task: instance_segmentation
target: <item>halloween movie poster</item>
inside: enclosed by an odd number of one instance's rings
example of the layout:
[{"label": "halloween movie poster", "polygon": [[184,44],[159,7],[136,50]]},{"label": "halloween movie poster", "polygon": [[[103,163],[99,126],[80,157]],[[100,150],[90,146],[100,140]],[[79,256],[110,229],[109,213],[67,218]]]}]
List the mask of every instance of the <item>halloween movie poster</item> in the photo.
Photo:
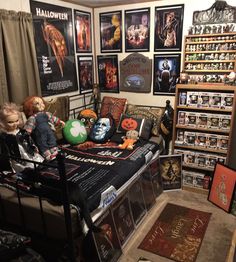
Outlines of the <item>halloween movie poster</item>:
[{"label": "halloween movie poster", "polygon": [[30,1],[32,16],[33,14],[33,19],[35,38],[36,51],[40,77],[42,95],[46,96],[75,91],[78,89],[77,84],[75,62],[73,40],[72,17],[72,10],[68,8],[34,1]]}]

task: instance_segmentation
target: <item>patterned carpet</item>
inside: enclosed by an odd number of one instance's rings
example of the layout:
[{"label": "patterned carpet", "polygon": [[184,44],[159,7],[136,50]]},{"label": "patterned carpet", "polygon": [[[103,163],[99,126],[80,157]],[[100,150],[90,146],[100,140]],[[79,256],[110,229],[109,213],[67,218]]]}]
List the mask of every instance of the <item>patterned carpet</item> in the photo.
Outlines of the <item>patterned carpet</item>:
[{"label": "patterned carpet", "polygon": [[148,215],[147,215],[126,245],[123,250],[123,254],[119,261],[120,262],[137,262],[141,256],[153,262],[167,262],[174,261],[169,259],[138,248],[138,247],[157,219],[168,202],[171,203],[207,212],[212,213],[204,238],[195,262],[225,262],[229,248],[230,248],[233,232],[236,228],[236,217],[230,214],[217,207],[207,200],[207,195],[190,192],[183,190],[179,191],[174,191],[164,192],[157,200],[155,206],[150,210]]}]

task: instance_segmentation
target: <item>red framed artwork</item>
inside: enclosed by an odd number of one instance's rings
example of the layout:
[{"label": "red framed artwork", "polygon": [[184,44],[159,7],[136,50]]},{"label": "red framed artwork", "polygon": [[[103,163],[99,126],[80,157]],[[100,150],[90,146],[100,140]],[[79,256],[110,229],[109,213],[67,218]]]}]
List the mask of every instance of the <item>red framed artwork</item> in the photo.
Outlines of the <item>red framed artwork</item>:
[{"label": "red framed artwork", "polygon": [[213,203],[227,212],[230,212],[235,188],[236,178],[236,170],[234,170],[224,165],[217,163],[215,168],[212,182],[208,197],[208,200]]}]

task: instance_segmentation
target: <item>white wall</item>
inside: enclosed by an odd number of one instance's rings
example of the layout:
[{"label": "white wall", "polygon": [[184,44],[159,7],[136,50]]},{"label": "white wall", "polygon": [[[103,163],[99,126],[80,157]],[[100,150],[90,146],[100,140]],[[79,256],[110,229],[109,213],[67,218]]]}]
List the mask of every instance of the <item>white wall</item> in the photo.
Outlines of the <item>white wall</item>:
[{"label": "white wall", "polygon": [[[199,10],[203,10],[207,9],[212,6],[215,0],[169,0],[147,2],[139,4],[134,4],[101,8],[97,8],[93,9],[57,0],[42,0],[40,1],[52,4],[59,5],[70,8],[75,9],[91,12],[91,17],[93,22],[93,11],[94,13],[94,22],[92,25],[92,33],[94,24],[94,29],[93,46],[95,42],[95,48],[93,48],[93,55],[100,55],[100,40],[99,17],[99,13],[108,12],[118,10],[122,10],[123,24],[124,26],[124,10],[142,8],[146,7],[150,7],[151,9],[150,48],[150,52],[145,52],[142,54],[152,59],[153,59],[154,41],[154,19],[155,7],[162,6],[178,4],[184,4],[183,36],[187,34],[187,30],[192,24],[192,16],[194,11]],[[118,97],[126,97],[130,103],[139,104],[150,105],[165,106],[166,99],[170,99],[173,107],[174,105],[174,96],[165,96],[153,95],[151,89],[151,93],[145,94],[144,93],[138,94],[127,92],[121,92],[118,94],[113,94],[103,93],[103,95],[106,95]],[[30,7],[29,0],[1,0],[0,4],[0,8],[9,10],[22,11],[30,12]],[[123,53],[119,53],[118,56],[119,61],[124,59],[124,58],[131,53],[126,53],[123,51]],[[227,4],[234,6],[235,4],[235,0],[227,0]],[[123,49],[125,51],[124,40],[124,30],[122,30],[123,36]],[[182,41],[182,45],[185,43]],[[97,59],[94,57],[94,61]],[[70,93],[71,95],[75,93]]]},{"label": "white wall", "polygon": [[[153,53],[158,54],[158,52],[154,52],[154,25],[155,7],[161,6],[181,4],[184,4],[184,11],[183,32],[183,36],[187,35],[188,29],[192,24],[192,17],[194,11],[203,10],[210,8],[216,0],[164,0],[162,1],[158,1],[146,2],[139,4],[131,4],[127,5],[117,6],[102,8],[95,8],[94,13],[95,24],[94,22],[95,30],[95,38],[99,40],[99,13],[114,11],[118,10],[122,10],[123,26],[123,50],[125,50],[124,42],[124,10],[135,9],[141,8],[150,7],[151,14],[150,29],[150,52],[143,52],[142,54],[153,60]],[[126,97],[130,103],[138,104],[149,105],[165,106],[166,99],[170,99],[172,106],[174,106],[174,96],[165,96],[153,95],[153,89],[151,89],[151,93],[147,94],[141,93],[137,94],[129,92],[121,92],[118,94],[108,94],[116,97]],[[123,60],[126,56],[130,54],[123,51],[123,53],[118,53],[118,59],[119,61]],[[96,54],[100,56],[100,41],[96,41]],[[235,4],[235,0],[227,0],[227,4],[234,6]],[[183,49],[184,41],[182,41],[182,51]],[[169,53],[175,53],[174,51]]]}]

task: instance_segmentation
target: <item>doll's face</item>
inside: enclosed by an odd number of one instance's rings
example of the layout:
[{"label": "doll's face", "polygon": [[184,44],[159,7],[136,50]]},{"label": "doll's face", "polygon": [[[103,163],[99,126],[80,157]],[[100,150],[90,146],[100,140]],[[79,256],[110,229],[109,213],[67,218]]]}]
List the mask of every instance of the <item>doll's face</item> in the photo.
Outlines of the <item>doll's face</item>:
[{"label": "doll's face", "polygon": [[8,132],[12,132],[16,130],[18,128],[19,124],[19,115],[16,113],[6,116],[5,120],[6,130]]},{"label": "doll's face", "polygon": [[33,101],[33,107],[35,112],[39,112],[44,111],[45,107],[45,105],[43,101],[40,97],[36,97]]}]

